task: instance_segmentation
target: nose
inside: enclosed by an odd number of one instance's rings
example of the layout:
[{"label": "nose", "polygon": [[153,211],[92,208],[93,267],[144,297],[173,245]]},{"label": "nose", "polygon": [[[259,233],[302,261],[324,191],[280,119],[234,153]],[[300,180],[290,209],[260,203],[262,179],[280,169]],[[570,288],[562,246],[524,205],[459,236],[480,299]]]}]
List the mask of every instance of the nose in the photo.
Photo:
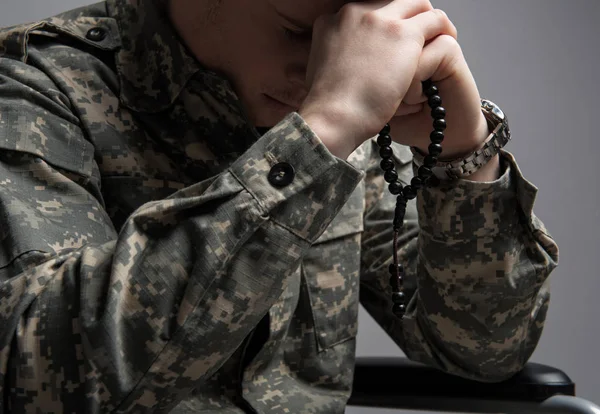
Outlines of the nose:
[{"label": "nose", "polygon": [[311,42],[307,41],[296,45],[293,52],[290,56],[289,60],[286,66],[285,74],[287,79],[300,91],[303,91],[305,96],[307,93],[306,76],[307,70],[307,66],[310,54]]}]

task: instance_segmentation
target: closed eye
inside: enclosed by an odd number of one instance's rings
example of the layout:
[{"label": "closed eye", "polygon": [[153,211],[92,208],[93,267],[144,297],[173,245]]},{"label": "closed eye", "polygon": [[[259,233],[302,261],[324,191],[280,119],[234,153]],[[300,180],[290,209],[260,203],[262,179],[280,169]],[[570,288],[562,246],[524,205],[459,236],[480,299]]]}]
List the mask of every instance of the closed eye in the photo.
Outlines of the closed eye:
[{"label": "closed eye", "polygon": [[282,27],[285,35],[287,38],[293,41],[297,41],[310,40],[312,37],[312,32],[302,31],[295,31],[290,29],[286,27]]}]

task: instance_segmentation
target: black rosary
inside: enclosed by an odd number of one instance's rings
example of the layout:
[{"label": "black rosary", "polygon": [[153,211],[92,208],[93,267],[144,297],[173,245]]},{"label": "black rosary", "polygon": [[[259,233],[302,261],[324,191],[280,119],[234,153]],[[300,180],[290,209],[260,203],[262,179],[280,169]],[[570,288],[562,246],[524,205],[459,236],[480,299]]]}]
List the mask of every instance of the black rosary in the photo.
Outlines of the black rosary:
[{"label": "black rosary", "polygon": [[436,165],[438,157],[442,152],[441,144],[444,138],[444,132],[446,128],[446,110],[442,106],[442,100],[438,93],[438,89],[430,79],[422,82],[424,94],[428,99],[428,104],[431,109],[431,115],[433,119],[433,131],[430,135],[431,143],[428,148],[428,154],[425,158],[423,164],[418,170],[417,175],[412,179],[410,184],[405,186],[398,180],[398,175],[395,169],[395,164],[392,159],[393,153],[391,146],[392,140],[389,134],[391,129],[388,123],[379,133],[377,141],[382,159],[380,166],[385,172],[384,179],[388,183],[390,193],[397,196],[393,225],[394,234],[393,245],[393,263],[389,265],[390,283],[392,289],[393,313],[400,318],[404,316],[406,309],[406,296],[403,290],[404,274],[404,269],[398,260],[398,236],[403,225],[408,200],[416,198],[419,189],[436,184],[437,179],[433,174],[432,168]]}]

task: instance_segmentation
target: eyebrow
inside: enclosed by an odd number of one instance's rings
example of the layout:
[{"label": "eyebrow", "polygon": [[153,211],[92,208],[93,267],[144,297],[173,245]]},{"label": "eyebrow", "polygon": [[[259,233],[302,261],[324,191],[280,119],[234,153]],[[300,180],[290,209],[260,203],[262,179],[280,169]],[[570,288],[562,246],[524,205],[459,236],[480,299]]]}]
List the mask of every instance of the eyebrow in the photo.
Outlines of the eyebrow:
[{"label": "eyebrow", "polygon": [[312,26],[292,18],[283,14],[277,10],[276,9],[276,13],[281,17],[291,23],[299,29],[301,29],[307,31],[312,31]]}]

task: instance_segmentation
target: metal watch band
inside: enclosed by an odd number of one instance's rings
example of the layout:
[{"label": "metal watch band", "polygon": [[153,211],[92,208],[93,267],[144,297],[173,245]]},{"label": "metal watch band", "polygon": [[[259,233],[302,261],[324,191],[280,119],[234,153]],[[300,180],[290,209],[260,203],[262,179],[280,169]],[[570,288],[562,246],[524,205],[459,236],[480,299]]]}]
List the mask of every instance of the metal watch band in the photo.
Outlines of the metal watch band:
[{"label": "metal watch band", "polygon": [[[497,154],[508,142],[511,138],[511,135],[507,118],[501,109],[491,101],[482,98],[481,103],[481,109],[487,121],[491,131],[490,135],[486,138],[485,143],[482,147],[465,157],[458,159],[446,161],[438,161],[436,165],[432,168],[433,173],[441,180],[452,180],[467,177],[478,170]],[[417,148],[411,147],[415,164],[419,167],[423,164],[424,156]]]}]

